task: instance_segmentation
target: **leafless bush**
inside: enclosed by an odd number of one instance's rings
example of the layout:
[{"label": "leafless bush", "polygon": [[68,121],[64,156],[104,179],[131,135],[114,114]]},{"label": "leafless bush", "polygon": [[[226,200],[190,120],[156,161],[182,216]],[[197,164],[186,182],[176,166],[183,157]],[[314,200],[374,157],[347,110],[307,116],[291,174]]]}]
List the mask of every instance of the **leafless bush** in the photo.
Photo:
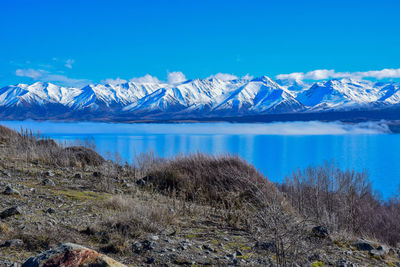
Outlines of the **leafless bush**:
[{"label": "leafless bush", "polygon": [[399,229],[400,207],[399,203],[396,199],[392,199],[387,202],[382,201],[379,196],[373,192],[367,173],[350,170],[343,171],[333,164],[325,163],[323,166],[311,167],[294,172],[291,176],[286,178],[285,182],[280,186],[281,190],[286,193],[287,197],[291,204],[301,215],[314,220],[328,227],[333,231],[344,231],[357,236],[366,236],[375,238],[393,245],[400,241]]}]

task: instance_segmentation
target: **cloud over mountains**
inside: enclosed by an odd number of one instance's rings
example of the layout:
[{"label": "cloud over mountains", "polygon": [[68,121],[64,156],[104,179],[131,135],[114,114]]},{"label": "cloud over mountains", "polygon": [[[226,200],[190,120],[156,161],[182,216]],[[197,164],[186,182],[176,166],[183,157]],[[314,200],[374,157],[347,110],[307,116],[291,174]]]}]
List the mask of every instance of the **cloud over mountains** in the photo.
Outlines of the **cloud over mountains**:
[{"label": "cloud over mountains", "polygon": [[400,68],[396,69],[388,69],[376,70],[360,72],[337,72],[332,69],[320,69],[307,72],[306,73],[302,72],[298,72],[287,74],[280,74],[276,76],[277,79],[281,79],[304,80],[322,80],[334,78],[351,78],[355,79],[372,78],[378,79],[393,78],[400,78]]}]

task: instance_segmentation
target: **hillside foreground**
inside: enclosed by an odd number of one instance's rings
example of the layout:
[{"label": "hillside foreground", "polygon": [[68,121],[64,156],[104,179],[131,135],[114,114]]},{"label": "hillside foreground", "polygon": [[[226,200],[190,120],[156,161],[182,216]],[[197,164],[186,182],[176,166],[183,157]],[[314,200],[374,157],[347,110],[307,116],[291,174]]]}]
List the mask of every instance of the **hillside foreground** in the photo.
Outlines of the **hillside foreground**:
[{"label": "hillside foreground", "polygon": [[327,165],[296,172],[279,185],[271,183],[251,165],[234,156],[222,156],[216,157],[200,154],[164,159],[156,158],[150,153],[138,156],[135,164],[123,164],[120,160],[110,161],[104,159],[90,148],[81,146],[63,147],[51,140],[37,137],[27,132],[19,133],[0,126],[0,266],[20,266],[30,257],[55,247],[60,243],[75,243],[103,253],[111,258],[129,266],[314,266],[400,266],[400,250],[395,246],[400,239],[398,222],[400,206],[395,198],[383,202],[372,192],[366,174],[339,170],[333,166]]}]

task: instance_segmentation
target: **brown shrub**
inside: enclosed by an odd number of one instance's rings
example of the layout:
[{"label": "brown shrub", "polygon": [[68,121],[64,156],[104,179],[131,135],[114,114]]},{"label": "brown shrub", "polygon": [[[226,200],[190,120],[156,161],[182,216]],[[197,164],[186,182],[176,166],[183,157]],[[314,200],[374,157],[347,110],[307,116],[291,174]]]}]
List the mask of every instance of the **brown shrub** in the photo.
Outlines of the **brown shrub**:
[{"label": "brown shrub", "polygon": [[[259,197],[254,194],[261,192],[267,196],[267,199],[274,200],[279,193],[275,186],[268,181],[264,176],[251,165],[236,156],[219,156],[217,157],[198,153],[193,155],[181,156],[166,161],[155,166],[153,170],[150,170],[144,179],[158,191],[169,194],[175,194],[189,201],[193,201],[211,204],[221,204],[226,207],[240,207],[245,200],[259,205]],[[255,187],[263,190],[253,190]]]},{"label": "brown shrub", "polygon": [[70,146],[72,147],[68,147],[64,148],[64,151],[69,154],[70,154],[70,157],[76,161],[81,163],[82,164],[92,166],[98,166],[104,163],[104,161],[105,161],[103,157],[93,150],[82,146]]},{"label": "brown shrub", "polygon": [[382,201],[379,196],[372,189],[371,183],[366,172],[356,172],[353,170],[342,170],[333,164],[324,163],[326,164],[316,167],[309,167],[304,170],[299,170],[295,172],[290,176],[286,178],[285,182],[280,185],[280,189],[285,193],[293,208],[299,212],[303,217],[311,219],[326,226],[332,231],[349,233],[355,236],[367,236],[394,245],[400,242],[400,201],[396,198],[389,199],[388,201]]},{"label": "brown shrub", "polygon": [[23,130],[19,133],[4,126],[0,126],[0,143],[7,144],[2,149],[3,154],[10,158],[21,160],[25,162],[39,162],[52,165],[63,166],[98,166],[104,163],[105,160],[96,152],[89,147],[79,146],[68,147],[66,148],[56,143],[54,140],[46,138],[41,138],[39,134],[35,134],[31,131]]}]

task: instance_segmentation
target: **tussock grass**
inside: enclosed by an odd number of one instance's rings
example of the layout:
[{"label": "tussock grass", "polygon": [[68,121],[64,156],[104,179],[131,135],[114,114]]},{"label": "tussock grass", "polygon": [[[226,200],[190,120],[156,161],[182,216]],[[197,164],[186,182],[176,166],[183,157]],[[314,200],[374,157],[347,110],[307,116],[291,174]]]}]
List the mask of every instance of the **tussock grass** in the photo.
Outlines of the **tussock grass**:
[{"label": "tussock grass", "polygon": [[15,131],[3,126],[0,126],[0,144],[3,144],[2,149],[5,156],[10,159],[28,163],[41,164],[45,164],[53,166],[66,167],[74,167],[99,166],[105,162],[103,158],[91,148],[83,146],[65,147],[56,143],[54,140],[41,137],[40,134],[35,134],[31,131],[21,129],[21,132]]},{"label": "tussock grass", "polygon": [[[144,179],[159,192],[170,195],[175,195],[182,198],[187,201],[192,201],[216,205],[220,205],[226,208],[238,208],[242,207],[244,202],[251,202],[254,204],[260,204],[258,196],[254,194],[255,192],[264,194],[265,200],[270,201],[274,199],[280,194],[274,185],[268,181],[265,177],[250,164],[236,156],[227,155],[223,156],[215,156],[198,153],[169,159],[161,162],[152,169],[148,171],[147,175]],[[254,190],[256,187],[261,190]]]}]

